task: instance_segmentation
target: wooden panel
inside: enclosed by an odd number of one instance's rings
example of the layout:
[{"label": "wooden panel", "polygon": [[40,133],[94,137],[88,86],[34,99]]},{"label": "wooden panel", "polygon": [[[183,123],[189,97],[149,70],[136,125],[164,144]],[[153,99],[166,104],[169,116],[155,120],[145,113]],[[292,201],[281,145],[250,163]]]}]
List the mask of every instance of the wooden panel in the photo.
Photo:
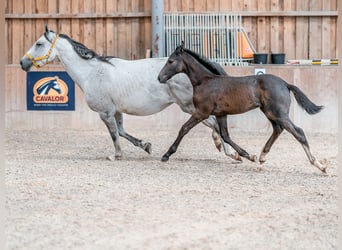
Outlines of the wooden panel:
[{"label": "wooden panel", "polygon": [[[297,44],[295,48],[296,49],[296,53],[295,55],[296,59],[305,59],[309,58],[309,47],[308,49],[309,41],[309,22],[308,17],[297,17],[296,20],[296,44]],[[296,9],[299,10],[308,10],[309,8],[309,0],[303,0],[301,1],[296,1]]]},{"label": "wooden panel", "polygon": [[219,3],[220,9],[218,9],[224,12],[227,12],[232,10],[232,0],[219,0]]},{"label": "wooden panel", "polygon": [[[286,60],[289,59],[294,59],[296,58],[295,54],[296,40],[295,31],[296,33],[295,26],[295,18],[291,17],[284,17],[284,36],[283,51],[281,52],[286,52]],[[289,1],[284,1],[284,11],[292,11],[296,9],[296,7],[295,0],[287,0]]]},{"label": "wooden panel", "polygon": [[[145,58],[145,51],[151,47],[151,0],[104,0],[100,1],[92,0],[29,0],[25,1],[13,0],[5,0],[6,31],[7,35],[8,51],[8,63],[18,63],[19,59],[38,37],[42,34],[45,22],[49,24],[50,29],[66,34],[100,54],[106,54],[118,56],[128,59]],[[280,0],[239,0],[235,1],[231,0],[164,0],[164,10],[176,12],[234,12],[241,13],[243,17],[243,25],[258,52],[285,52],[288,59],[308,59],[333,58],[337,57],[337,0],[290,0],[286,1]]]},{"label": "wooden panel", "polygon": [[[257,17],[246,17],[242,19],[244,29],[246,30],[247,34],[251,40],[252,41],[257,41],[257,32],[255,32],[257,29]],[[253,0],[244,0],[244,2],[243,9],[246,10],[256,11],[258,6],[258,2]]]},{"label": "wooden panel", "polygon": [[[106,47],[106,54],[114,56],[117,50],[117,43],[114,42],[114,37],[116,33],[115,30],[116,26],[115,23],[116,21],[112,19],[106,19],[106,26],[105,33],[106,41],[105,39]],[[114,1],[108,0],[106,2],[106,12],[109,13],[113,13],[117,11],[117,7]]]},{"label": "wooden panel", "polygon": [[[18,63],[20,59],[24,54],[25,50],[24,49],[24,39],[22,38],[22,34],[24,34],[24,21],[22,20],[13,20],[12,29],[12,41],[9,42],[11,42],[15,41],[15,45],[13,45],[11,53],[12,53],[12,62],[17,63]],[[24,6],[20,0],[13,0],[13,10],[14,12],[23,13],[24,11]]]},{"label": "wooden panel", "polygon": [[[71,20],[69,19],[60,19],[58,25],[58,32],[66,34],[71,34]],[[71,1],[67,0],[59,0],[59,12],[62,13],[70,13],[72,10],[71,5]]]},{"label": "wooden panel", "polygon": [[[331,26],[332,27],[336,26],[336,23],[334,23],[334,18],[327,17],[322,20],[322,58],[327,58],[327,59],[335,57],[335,56],[333,52],[334,51],[336,50],[336,46],[334,45],[336,40],[336,32],[332,32]],[[329,10],[335,7],[335,5],[336,1],[332,0],[325,0],[323,3],[323,7],[322,5],[323,10]]]},{"label": "wooden panel", "polygon": [[[106,54],[106,49],[105,44],[106,46],[105,39],[107,37],[103,36],[105,27],[105,20],[102,18],[100,18],[96,20],[95,25],[95,45],[94,49],[98,54],[102,55]],[[103,1],[97,1],[95,7],[96,13],[104,13],[105,11],[105,2]]]},{"label": "wooden panel", "polygon": [[[92,19],[85,19],[83,24],[84,32],[84,44],[89,48],[95,50],[95,35],[96,37],[95,30],[95,26],[96,20]],[[95,12],[95,1],[93,0],[87,0],[89,1],[84,1],[84,12],[86,13],[90,13]]]},{"label": "wooden panel", "polygon": [[[31,47],[36,38],[34,31],[34,20],[28,20],[24,22],[24,48],[23,48],[25,52]],[[33,0],[28,0],[24,2],[24,10],[25,14],[28,13],[33,13],[34,11]]]},{"label": "wooden panel", "polygon": [[[310,17],[309,20],[309,58],[316,59],[320,59],[322,55],[322,18],[320,17]],[[312,10],[318,10],[322,8],[322,0],[311,0],[310,2],[309,9]]]},{"label": "wooden panel", "polygon": [[[257,52],[262,53],[268,53],[269,47],[269,32],[267,31],[268,21],[269,19],[265,17],[258,17],[257,20],[257,34],[256,40],[251,40],[253,41],[256,48]],[[267,0],[259,0],[258,3],[258,11],[262,11],[267,10],[267,6],[266,5]]]},{"label": "wooden panel", "polygon": [[[277,53],[279,52],[283,52],[283,22],[282,17],[271,17],[270,20],[271,24],[269,32],[270,32],[270,50],[271,54],[273,52]],[[282,9],[284,7],[280,4],[284,1],[276,0],[272,0],[271,5],[271,11],[278,11]]]},{"label": "wooden panel", "polygon": [[206,11],[207,5],[206,7],[207,1],[205,0],[196,0],[196,5],[195,3],[194,10],[195,12]]}]

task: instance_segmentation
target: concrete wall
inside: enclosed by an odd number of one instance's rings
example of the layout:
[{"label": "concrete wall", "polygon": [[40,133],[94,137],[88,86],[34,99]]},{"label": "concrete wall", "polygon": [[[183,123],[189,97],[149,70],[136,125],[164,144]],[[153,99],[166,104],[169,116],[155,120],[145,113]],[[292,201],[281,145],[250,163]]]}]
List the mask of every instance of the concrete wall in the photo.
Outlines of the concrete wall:
[{"label": "concrete wall", "polygon": [[[264,68],[267,73],[273,74],[281,77],[287,81],[296,85],[302,89],[309,97],[313,101],[317,104],[324,105],[324,110],[315,115],[308,115],[299,107],[294,99],[291,106],[291,117],[295,124],[303,128],[305,132],[337,133],[338,95],[337,91],[338,85],[337,73],[338,71],[338,66],[313,66],[265,65],[261,67],[257,66],[239,67],[225,67],[226,71],[233,76],[254,74],[255,68]],[[26,73],[22,71],[18,65],[8,65],[6,68],[6,91],[5,95],[6,101],[6,128],[15,129],[80,129],[84,130],[91,129],[106,129],[104,125],[96,113],[90,110],[85,102],[83,94],[77,86],[76,91],[76,111],[26,111]],[[189,115],[182,112],[177,105],[172,105],[163,111],[157,114],[148,117],[124,116],[125,127],[129,132],[130,129],[139,130],[147,129],[168,130],[178,130],[183,123],[188,119]],[[231,116],[228,119],[229,126],[232,130],[239,131],[267,131],[271,129],[271,126],[260,110],[255,110],[244,114]],[[59,71],[63,69],[60,65],[47,65],[43,70]]]}]

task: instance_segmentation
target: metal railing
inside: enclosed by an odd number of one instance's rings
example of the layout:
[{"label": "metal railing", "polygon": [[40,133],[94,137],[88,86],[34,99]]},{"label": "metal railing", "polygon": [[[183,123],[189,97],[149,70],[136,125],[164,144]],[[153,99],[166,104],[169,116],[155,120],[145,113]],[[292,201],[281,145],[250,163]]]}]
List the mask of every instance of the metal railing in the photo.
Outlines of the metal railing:
[{"label": "metal railing", "polygon": [[184,40],[186,48],[187,48],[223,65],[246,65],[247,61],[243,57],[241,39],[238,37],[242,35],[242,33],[246,35],[242,27],[242,20],[241,15],[233,15],[222,13],[207,13],[203,14],[185,13],[164,13],[165,56],[169,56],[180,43]]}]

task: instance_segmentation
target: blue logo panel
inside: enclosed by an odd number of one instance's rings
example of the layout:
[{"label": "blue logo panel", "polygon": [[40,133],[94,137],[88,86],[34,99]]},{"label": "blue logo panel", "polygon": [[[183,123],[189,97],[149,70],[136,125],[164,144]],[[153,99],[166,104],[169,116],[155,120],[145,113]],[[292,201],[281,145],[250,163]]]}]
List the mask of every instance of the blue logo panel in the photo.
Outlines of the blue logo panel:
[{"label": "blue logo panel", "polygon": [[66,72],[60,71],[48,71],[44,72],[38,71],[40,72],[27,72],[27,110],[75,110],[75,86],[74,82]]}]

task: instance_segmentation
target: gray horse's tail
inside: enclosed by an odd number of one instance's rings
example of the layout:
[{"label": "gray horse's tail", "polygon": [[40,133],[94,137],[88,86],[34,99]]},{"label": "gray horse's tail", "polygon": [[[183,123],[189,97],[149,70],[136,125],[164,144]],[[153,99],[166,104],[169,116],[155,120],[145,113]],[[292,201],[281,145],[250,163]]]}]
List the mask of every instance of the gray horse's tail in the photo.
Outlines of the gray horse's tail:
[{"label": "gray horse's tail", "polygon": [[324,106],[319,106],[313,103],[298,87],[294,85],[288,84],[288,89],[293,92],[295,98],[299,105],[309,114],[315,114],[319,112],[323,109]]}]

